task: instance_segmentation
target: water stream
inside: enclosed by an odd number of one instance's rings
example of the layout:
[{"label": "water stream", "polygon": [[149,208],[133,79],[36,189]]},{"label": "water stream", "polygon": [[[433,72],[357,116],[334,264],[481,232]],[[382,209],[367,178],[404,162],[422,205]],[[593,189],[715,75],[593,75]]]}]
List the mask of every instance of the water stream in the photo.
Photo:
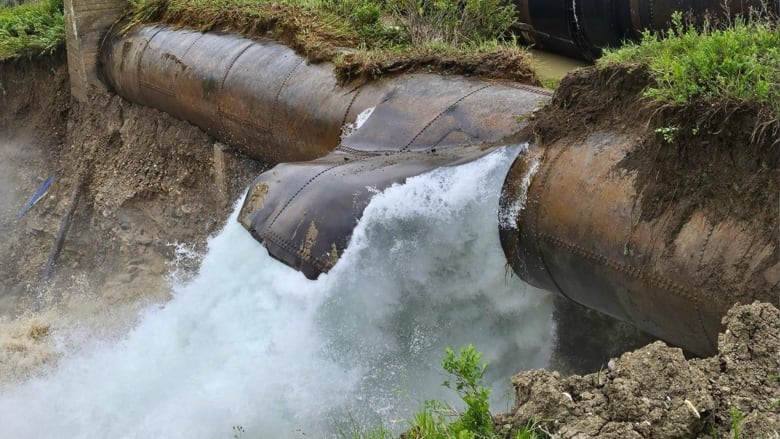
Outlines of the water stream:
[{"label": "water stream", "polygon": [[546,366],[550,358],[554,333],[551,296],[508,275],[497,235],[497,207],[502,181],[519,147],[503,148],[479,160],[456,168],[442,168],[390,188],[373,199],[353,235],[350,245],[335,269],[313,282],[269,257],[264,249],[237,223],[235,211],[222,231],[212,239],[197,275],[187,282],[173,283],[173,300],[147,308],[136,327],[119,339],[92,341],[65,355],[53,371],[23,383],[0,387],[0,438],[233,438],[239,425],[244,438],[330,437],[354,423],[370,425],[381,422],[398,432],[407,425],[398,421],[421,407],[423,399],[442,398],[457,403],[457,396],[440,386],[445,377],[439,365],[445,347],[473,343],[491,363],[487,382],[493,387],[493,409],[502,410],[510,404],[509,376],[519,370]]}]

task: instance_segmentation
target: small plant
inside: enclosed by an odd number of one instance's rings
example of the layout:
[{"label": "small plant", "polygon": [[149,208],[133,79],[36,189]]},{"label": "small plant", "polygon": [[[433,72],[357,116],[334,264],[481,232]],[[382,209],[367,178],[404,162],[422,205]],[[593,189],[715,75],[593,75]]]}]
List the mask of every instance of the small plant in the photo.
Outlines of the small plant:
[{"label": "small plant", "polygon": [[730,409],[731,419],[731,423],[732,439],[740,439],[740,423],[744,420],[745,416],[737,407],[732,406]]},{"label": "small plant", "polygon": [[654,129],[655,133],[660,134],[665,142],[669,144],[674,143],[675,139],[676,132],[678,131],[678,127],[668,126],[664,126]]},{"label": "small plant", "polygon": [[[455,390],[466,405],[466,412],[459,416],[458,411],[442,401],[430,400],[425,402],[422,409],[409,420],[410,427],[401,437],[408,439],[495,439],[507,437],[505,434],[497,435],[494,428],[488,400],[491,390],[481,384],[488,364],[482,362],[482,353],[476,350],[473,345],[466,345],[457,353],[451,348],[445,349],[445,357],[442,362],[443,369],[451,375],[451,379],[444,382],[443,386]],[[392,436],[384,427],[366,432],[353,426],[352,433],[339,435],[344,439],[386,439]],[[514,433],[512,439],[544,439],[549,437],[537,423],[532,422]]]},{"label": "small plant", "polygon": [[456,390],[467,406],[467,410],[455,424],[455,430],[468,430],[482,437],[488,437],[493,434],[492,416],[489,411],[489,405],[488,398],[492,389],[482,386],[482,381],[488,363],[481,363],[482,353],[475,350],[473,344],[461,348],[459,356],[450,348],[446,349],[442,367],[454,377],[454,382],[446,381],[442,384],[449,388]]}]

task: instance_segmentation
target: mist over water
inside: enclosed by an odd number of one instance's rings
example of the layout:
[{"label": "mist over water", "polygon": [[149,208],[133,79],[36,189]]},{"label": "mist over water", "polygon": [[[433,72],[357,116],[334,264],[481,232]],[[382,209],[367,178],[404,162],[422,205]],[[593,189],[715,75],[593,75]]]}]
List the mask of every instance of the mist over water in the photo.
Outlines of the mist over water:
[{"label": "mist over water", "polygon": [[473,343],[490,362],[488,384],[494,388],[494,410],[504,410],[509,402],[509,376],[518,370],[545,366],[549,360],[554,332],[551,296],[507,275],[497,232],[498,198],[503,179],[519,147],[498,150],[478,161],[454,168],[442,168],[388,189],[373,199],[355,231],[349,247],[333,270],[314,282],[270,258],[237,222],[235,211],[222,232],[212,238],[198,274],[187,283],[174,284],[172,301],[146,309],[137,326],[121,339],[95,342],[65,356],[51,374],[19,384],[0,388],[0,438],[150,438],[154,437],[233,438],[233,426],[243,426],[245,438],[328,437],[351,422],[373,425],[381,420],[397,432],[407,425],[392,423],[419,409],[424,399],[443,398],[455,403],[458,397],[440,386],[445,377],[439,366],[445,347]]}]

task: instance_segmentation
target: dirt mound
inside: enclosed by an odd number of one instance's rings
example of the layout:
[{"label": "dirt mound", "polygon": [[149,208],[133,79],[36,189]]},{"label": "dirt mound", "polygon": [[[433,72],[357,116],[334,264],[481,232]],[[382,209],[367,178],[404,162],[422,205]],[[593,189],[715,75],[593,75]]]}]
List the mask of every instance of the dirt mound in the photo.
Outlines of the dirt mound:
[{"label": "dirt mound", "polygon": [[517,400],[511,412],[496,417],[497,425],[519,428],[531,422],[541,422],[545,428],[564,438],[596,438],[739,437],[762,438],[779,437],[780,430],[780,311],[771,304],[758,303],[734,307],[723,320],[727,329],[719,338],[719,354],[713,358],[686,360],[681,350],[658,342],[610,361],[608,369],[587,375],[563,378],[556,372],[540,370],[521,373],[512,378]]}]

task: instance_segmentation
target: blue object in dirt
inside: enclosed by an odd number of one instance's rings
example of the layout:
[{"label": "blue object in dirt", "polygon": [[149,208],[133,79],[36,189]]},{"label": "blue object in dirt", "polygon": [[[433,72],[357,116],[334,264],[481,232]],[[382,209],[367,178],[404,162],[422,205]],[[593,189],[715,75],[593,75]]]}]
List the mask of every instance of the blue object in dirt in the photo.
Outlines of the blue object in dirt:
[{"label": "blue object in dirt", "polygon": [[55,179],[55,176],[50,176],[36,192],[26,203],[23,208],[17,216],[18,219],[24,217],[40,199],[44,196]]}]

